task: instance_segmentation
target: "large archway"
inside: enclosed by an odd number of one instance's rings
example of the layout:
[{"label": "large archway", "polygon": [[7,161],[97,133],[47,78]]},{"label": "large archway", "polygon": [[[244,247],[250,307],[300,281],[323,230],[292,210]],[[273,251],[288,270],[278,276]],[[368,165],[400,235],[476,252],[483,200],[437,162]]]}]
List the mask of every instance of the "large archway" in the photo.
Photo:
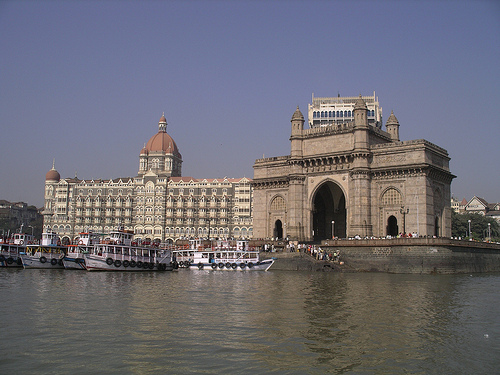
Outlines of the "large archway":
[{"label": "large archway", "polygon": [[346,238],[346,201],[344,193],[338,185],[331,181],[329,181],[322,184],[315,193],[312,203],[312,218],[313,240],[318,241],[325,239],[330,239],[334,237],[342,238]]}]

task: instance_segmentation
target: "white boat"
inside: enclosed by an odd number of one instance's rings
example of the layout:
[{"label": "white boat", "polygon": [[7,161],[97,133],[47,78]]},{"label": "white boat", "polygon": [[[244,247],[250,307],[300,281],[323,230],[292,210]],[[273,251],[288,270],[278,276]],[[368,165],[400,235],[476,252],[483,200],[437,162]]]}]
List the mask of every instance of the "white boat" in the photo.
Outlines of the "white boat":
[{"label": "white boat", "polygon": [[89,253],[85,255],[85,266],[88,271],[95,271],[99,270],[108,271],[150,271],[154,270],[163,271],[172,271],[176,267],[171,261],[171,254],[170,250],[161,248],[136,246],[132,245],[133,233],[127,231],[119,230],[110,233],[110,236],[101,243],[93,245]]},{"label": "white boat", "polygon": [[19,254],[25,252],[26,247],[21,245],[8,243],[0,243],[0,267],[22,267],[22,260]]},{"label": "white boat", "polygon": [[63,258],[67,250],[67,246],[62,246],[57,234],[53,232],[47,232],[42,234],[42,239],[40,244],[28,244],[26,247],[26,252],[21,255],[22,262],[25,269],[30,268],[51,268],[55,269],[59,268],[64,269]]},{"label": "white boat", "polygon": [[94,245],[100,243],[100,236],[96,234],[91,231],[87,232],[83,232],[79,233],[79,238],[77,244],[69,245],[66,253],[63,259],[63,264],[65,269],[70,269],[85,270],[85,255],[89,253],[93,250]]},{"label": "white boat", "polygon": [[181,249],[173,251],[173,256],[174,262],[178,263],[180,267],[185,268],[196,267],[199,269],[215,270],[266,271],[273,265],[275,259],[260,260],[259,251],[248,247],[248,241],[237,241],[236,246],[231,246],[228,241],[218,241],[215,247],[203,247],[200,240],[191,240],[191,246],[187,249]]},{"label": "white boat", "polygon": [[22,260],[20,254],[25,252],[27,244],[31,244],[34,243],[34,236],[22,233],[14,233],[11,237],[7,238],[0,238],[0,267],[22,267]]}]

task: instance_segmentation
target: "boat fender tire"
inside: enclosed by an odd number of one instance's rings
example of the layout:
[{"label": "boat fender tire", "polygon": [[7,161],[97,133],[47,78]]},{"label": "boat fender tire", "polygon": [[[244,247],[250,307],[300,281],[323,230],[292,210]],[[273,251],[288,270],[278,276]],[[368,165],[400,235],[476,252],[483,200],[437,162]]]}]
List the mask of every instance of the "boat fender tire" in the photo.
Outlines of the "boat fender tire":
[{"label": "boat fender tire", "polygon": [[224,268],[224,264],[222,262],[218,264],[218,266],[220,269]]},{"label": "boat fender tire", "polygon": [[142,268],[143,263],[141,262],[143,261],[138,261],[137,260],[136,265],[138,268]]},{"label": "boat fender tire", "polygon": [[131,260],[130,263],[129,262],[131,268],[135,268],[136,266],[136,264],[135,260]]},{"label": "boat fender tire", "polygon": [[10,258],[7,258],[7,264],[13,264],[14,262],[13,258],[12,257],[8,257]]},{"label": "boat fender tire", "polygon": [[125,268],[129,267],[130,263],[128,260],[124,260],[123,263],[123,265]]},{"label": "boat fender tire", "polygon": [[231,268],[231,263],[227,262],[225,265],[227,269]]},{"label": "boat fender tire", "polygon": [[53,265],[53,266],[57,265],[57,259],[53,258],[52,260],[51,258],[51,265]]},{"label": "boat fender tire", "polygon": [[216,263],[212,263],[211,268],[215,270],[216,268],[217,270],[217,264]]},{"label": "boat fender tire", "polygon": [[240,267],[241,269],[245,269],[246,265],[245,263],[240,263]]},{"label": "boat fender tire", "polygon": [[121,266],[122,262],[119,260],[115,260],[114,265],[114,266],[118,268],[119,267]]},{"label": "boat fender tire", "polygon": [[190,268],[191,264],[189,261],[186,261],[185,263],[185,267],[188,268]]},{"label": "boat fender tire", "polygon": [[4,262],[5,260],[5,259],[4,255],[0,255],[0,262]]},{"label": "boat fender tire", "polygon": [[113,263],[113,259],[112,258],[108,258],[107,257],[106,262],[108,265],[112,265]]},{"label": "boat fender tire", "polygon": [[200,270],[204,268],[203,262],[202,264],[201,261],[198,265],[198,269],[200,269]]},{"label": "boat fender tire", "polygon": [[154,269],[155,265],[154,263],[149,263],[148,267],[149,267],[150,270]]},{"label": "boat fender tire", "polygon": [[252,268],[254,266],[252,262],[249,262],[248,264],[248,268]]},{"label": "boat fender tire", "polygon": [[148,262],[143,262],[142,267],[144,268],[142,269],[147,269],[149,265]]},{"label": "boat fender tire", "polygon": [[236,269],[237,268],[237,264],[236,263],[232,263],[231,267],[233,268],[231,269]]},{"label": "boat fender tire", "polygon": [[47,258],[45,256],[41,256],[40,259],[39,259],[41,263],[46,263],[47,262]]}]

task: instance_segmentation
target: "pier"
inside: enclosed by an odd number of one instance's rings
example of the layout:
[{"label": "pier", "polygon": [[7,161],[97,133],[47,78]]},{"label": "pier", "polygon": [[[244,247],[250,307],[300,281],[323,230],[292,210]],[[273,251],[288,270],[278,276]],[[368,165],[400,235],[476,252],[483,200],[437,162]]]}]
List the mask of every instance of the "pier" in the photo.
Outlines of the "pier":
[{"label": "pier", "polygon": [[500,272],[500,244],[496,243],[480,242],[442,238],[414,238],[339,240],[326,240],[314,245],[327,253],[340,253],[340,260],[344,263],[329,261],[317,260],[308,253],[279,251],[271,253],[263,253],[261,258],[270,257],[278,258],[271,270],[333,271],[340,272],[380,272],[406,274],[448,274],[471,273]]}]

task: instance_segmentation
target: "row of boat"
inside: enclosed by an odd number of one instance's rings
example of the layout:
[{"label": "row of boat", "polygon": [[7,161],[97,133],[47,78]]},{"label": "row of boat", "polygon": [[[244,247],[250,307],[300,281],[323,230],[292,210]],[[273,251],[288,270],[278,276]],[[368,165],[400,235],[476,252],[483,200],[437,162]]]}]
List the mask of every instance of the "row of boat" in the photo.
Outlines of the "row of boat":
[{"label": "row of boat", "polygon": [[137,246],[133,241],[133,233],[121,230],[111,232],[103,241],[99,236],[89,232],[81,233],[77,245],[62,245],[56,233],[52,232],[44,233],[39,244],[30,243],[34,241],[15,241],[11,243],[0,243],[1,248],[0,257],[0,267],[10,267],[66,269],[96,271],[171,271],[181,268],[192,268],[214,270],[262,270],[266,271],[274,264],[274,259],[259,260],[259,251],[248,249],[246,241],[238,241],[236,247],[230,246],[228,242],[218,242],[217,246],[206,248],[201,245],[201,240],[194,240],[185,248],[172,248],[148,246]]}]

